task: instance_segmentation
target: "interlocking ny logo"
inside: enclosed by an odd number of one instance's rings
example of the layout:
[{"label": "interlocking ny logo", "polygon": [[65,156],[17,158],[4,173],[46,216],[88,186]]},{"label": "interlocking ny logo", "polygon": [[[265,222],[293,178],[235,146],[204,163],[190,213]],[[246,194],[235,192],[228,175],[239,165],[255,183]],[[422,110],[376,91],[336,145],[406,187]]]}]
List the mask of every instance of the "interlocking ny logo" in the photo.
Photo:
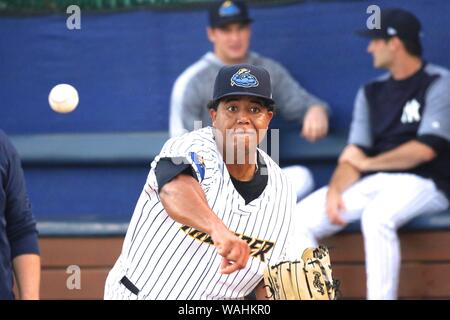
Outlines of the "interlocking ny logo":
[{"label": "interlocking ny logo", "polygon": [[401,120],[402,123],[408,123],[419,122],[421,118],[419,111],[420,107],[420,106],[419,102],[415,99],[412,100],[407,102],[403,109]]}]

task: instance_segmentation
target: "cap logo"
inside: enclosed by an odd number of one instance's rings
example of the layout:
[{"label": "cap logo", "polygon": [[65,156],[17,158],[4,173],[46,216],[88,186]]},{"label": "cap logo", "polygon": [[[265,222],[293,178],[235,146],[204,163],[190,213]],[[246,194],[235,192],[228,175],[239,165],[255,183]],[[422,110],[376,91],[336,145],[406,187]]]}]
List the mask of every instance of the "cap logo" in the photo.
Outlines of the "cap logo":
[{"label": "cap logo", "polygon": [[231,86],[235,85],[241,87],[248,88],[253,87],[257,87],[259,84],[259,82],[255,76],[251,74],[249,69],[245,68],[240,68],[231,78]]},{"label": "cap logo", "polygon": [[226,0],[221,6],[219,10],[219,15],[223,17],[230,16],[232,16],[240,14],[240,10],[232,1]]},{"label": "cap logo", "polygon": [[397,30],[391,27],[388,27],[387,30],[387,34],[391,36],[397,35]]}]

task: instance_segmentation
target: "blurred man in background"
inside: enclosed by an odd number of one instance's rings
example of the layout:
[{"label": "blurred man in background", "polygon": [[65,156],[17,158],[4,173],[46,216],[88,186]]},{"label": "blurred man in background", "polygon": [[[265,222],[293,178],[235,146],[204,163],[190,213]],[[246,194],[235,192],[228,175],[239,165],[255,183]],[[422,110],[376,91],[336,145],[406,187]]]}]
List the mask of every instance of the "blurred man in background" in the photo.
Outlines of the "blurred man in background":
[{"label": "blurred man in background", "polygon": [[[244,63],[261,66],[268,70],[271,76],[273,89],[273,96],[277,103],[277,108],[286,120],[298,121],[302,126],[302,136],[309,141],[313,142],[325,136],[328,131],[328,116],[329,108],[325,102],[310,94],[297,83],[283,66],[272,60],[249,51],[252,19],[249,17],[247,5],[241,1],[218,1],[213,4],[209,11],[209,26],[207,30],[208,39],[213,45],[213,52],[208,52],[198,61],[185,70],[177,79],[172,90],[170,112],[169,127],[171,136],[178,136],[194,129],[211,125],[211,121],[208,111],[207,106],[213,91],[214,80],[220,68],[225,65]],[[314,189],[314,181],[312,175],[307,168],[300,166],[292,166],[283,169],[294,185],[298,199],[302,198]]]},{"label": "blurred man in background", "polygon": [[412,13],[399,9],[388,9],[381,12],[381,28],[361,30],[360,34],[371,39],[367,50],[373,57],[374,67],[389,70],[387,74],[365,85],[357,94],[348,144],[341,154],[329,186],[316,191],[298,204],[296,229],[297,245],[304,247],[316,245],[316,240],[342,230],[347,223],[360,219],[364,238],[365,250],[368,299],[396,299],[401,262],[400,244],[396,230],[415,217],[444,210],[449,207],[450,191],[450,129],[448,120],[450,116],[450,71],[422,60],[422,47],[420,39],[421,23]]}]

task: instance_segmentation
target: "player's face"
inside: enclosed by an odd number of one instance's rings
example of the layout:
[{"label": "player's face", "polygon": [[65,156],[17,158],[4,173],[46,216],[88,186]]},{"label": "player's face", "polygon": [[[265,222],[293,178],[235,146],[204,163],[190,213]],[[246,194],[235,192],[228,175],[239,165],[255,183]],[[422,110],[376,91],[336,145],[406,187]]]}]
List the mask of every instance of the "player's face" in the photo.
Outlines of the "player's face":
[{"label": "player's face", "polygon": [[389,69],[392,63],[393,57],[393,49],[391,45],[391,41],[383,39],[372,39],[369,44],[367,50],[373,57],[373,64],[375,68],[380,68]]},{"label": "player's face", "polygon": [[214,46],[214,52],[221,60],[227,64],[234,64],[243,62],[248,52],[250,43],[251,29],[249,24],[233,23],[220,28],[208,28],[208,37]]},{"label": "player's face", "polygon": [[270,122],[273,116],[273,112],[264,107],[261,100],[257,98],[242,96],[244,97],[231,97],[222,99],[219,104],[217,111],[212,109],[209,111],[212,119],[213,127],[220,131],[221,135],[224,139],[223,143],[226,147],[240,148],[245,148],[247,151],[254,148],[263,140]]}]

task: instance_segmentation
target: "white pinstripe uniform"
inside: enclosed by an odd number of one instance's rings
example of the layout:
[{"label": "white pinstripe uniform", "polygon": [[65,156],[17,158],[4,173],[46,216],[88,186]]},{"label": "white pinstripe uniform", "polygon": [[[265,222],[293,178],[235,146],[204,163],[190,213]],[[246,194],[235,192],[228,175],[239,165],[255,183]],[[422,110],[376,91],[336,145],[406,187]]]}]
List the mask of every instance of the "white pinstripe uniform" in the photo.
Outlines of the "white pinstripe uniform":
[{"label": "white pinstripe uniform", "polygon": [[[414,169],[401,172],[379,172],[363,177],[344,192],[342,196],[346,209],[342,215],[342,219],[349,223],[360,219],[364,240],[366,260],[367,286],[367,298],[372,299],[396,299],[398,287],[401,258],[400,244],[396,230],[416,216],[445,210],[449,205],[449,181],[450,172],[448,168],[450,132],[450,97],[448,90],[450,83],[450,71],[428,63],[415,77],[421,76],[420,87],[426,85],[425,90],[404,90],[406,96],[404,105],[397,105],[398,112],[394,112],[394,106],[386,104],[387,111],[380,112],[385,122],[369,120],[375,113],[370,111],[371,105],[367,97],[367,90],[359,90],[355,103],[355,107],[350,134],[349,143],[370,148],[388,139],[377,138],[388,130],[395,132],[389,136],[391,143],[396,137],[408,135],[408,139],[424,139],[431,136],[439,139],[447,146],[441,150],[434,162],[440,161],[440,169],[434,167],[429,169],[431,173],[428,177]],[[297,249],[317,245],[317,240],[340,231],[344,227],[330,223],[326,210],[326,196],[328,187],[324,187],[310,195],[298,204],[293,222]],[[370,85],[379,86],[390,79],[385,74]],[[411,115],[411,105],[418,106]],[[377,131],[376,125],[388,128]],[[382,104],[372,108],[381,108]],[[393,93],[388,97],[396,97]]]},{"label": "white pinstripe uniform", "polygon": [[[121,254],[108,276],[105,287],[105,299],[241,299],[250,293],[262,279],[262,272],[267,262],[279,261],[284,248],[295,202],[295,196],[290,185],[278,165],[265,153],[258,149],[267,167],[268,181],[266,188],[260,196],[246,205],[244,200],[234,187],[221,155],[216,146],[212,127],[207,127],[169,140],[164,146],[159,156],[155,158],[146,183],[137,204],[127,232]],[[159,199],[157,182],[154,169],[159,159],[166,157],[181,157],[188,160],[195,172],[212,210],[220,217],[227,227],[249,243],[251,250],[251,256],[245,268],[228,275],[219,274],[221,258],[211,243],[209,235],[178,223],[169,217]],[[125,276],[140,291],[136,294],[127,289],[120,281]],[[196,159],[204,159],[204,166]]]}]

